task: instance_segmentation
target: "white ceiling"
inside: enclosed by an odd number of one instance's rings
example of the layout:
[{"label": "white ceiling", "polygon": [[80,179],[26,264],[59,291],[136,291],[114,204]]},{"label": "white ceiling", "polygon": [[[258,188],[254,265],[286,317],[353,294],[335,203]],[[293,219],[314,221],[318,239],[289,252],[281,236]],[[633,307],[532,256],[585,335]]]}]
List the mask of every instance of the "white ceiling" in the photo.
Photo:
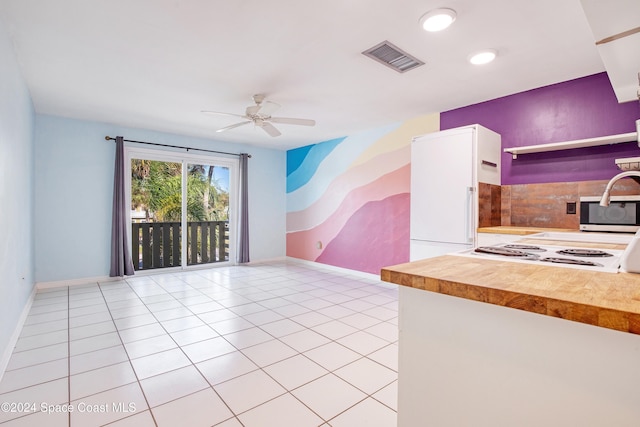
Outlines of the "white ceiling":
[{"label": "white ceiling", "polygon": [[[84,119],[200,137],[284,149],[306,145],[426,114],[444,111],[527,90],[604,71],[579,0],[271,0],[0,0],[0,15],[13,40],[37,113]],[[201,109],[242,114],[256,92],[283,106],[273,115],[316,119],[315,128],[277,124],[283,136],[272,138],[252,124],[218,134],[215,130],[239,121],[232,117],[202,115]],[[360,53],[386,39],[427,64],[400,75]],[[426,11],[443,6],[455,9],[459,15],[453,26],[440,33],[428,33],[419,28],[418,20]],[[487,66],[472,66],[466,61],[470,52],[487,47],[499,50],[498,59]]]}]

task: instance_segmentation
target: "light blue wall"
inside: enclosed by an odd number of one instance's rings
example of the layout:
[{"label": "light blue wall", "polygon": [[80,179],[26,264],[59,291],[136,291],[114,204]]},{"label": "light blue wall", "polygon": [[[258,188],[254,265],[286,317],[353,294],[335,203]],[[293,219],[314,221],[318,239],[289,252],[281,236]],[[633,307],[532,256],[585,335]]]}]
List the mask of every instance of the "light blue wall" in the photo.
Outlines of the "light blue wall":
[{"label": "light blue wall", "polygon": [[249,164],[250,254],[252,261],[285,256],[285,208],[286,152],[243,145],[124,127],[105,123],[84,121],[37,114],[35,138],[35,180],[36,208],[35,220],[36,246],[36,282],[45,282],[106,276],[109,272],[110,231],[115,143],[105,141],[104,136],[122,136],[127,139],[216,150],[236,153],[247,152],[252,155]]},{"label": "light blue wall", "polygon": [[33,181],[34,111],[29,92],[23,79],[4,23],[0,19],[0,263],[0,358],[5,351],[34,286],[34,255],[33,216],[34,202]]}]

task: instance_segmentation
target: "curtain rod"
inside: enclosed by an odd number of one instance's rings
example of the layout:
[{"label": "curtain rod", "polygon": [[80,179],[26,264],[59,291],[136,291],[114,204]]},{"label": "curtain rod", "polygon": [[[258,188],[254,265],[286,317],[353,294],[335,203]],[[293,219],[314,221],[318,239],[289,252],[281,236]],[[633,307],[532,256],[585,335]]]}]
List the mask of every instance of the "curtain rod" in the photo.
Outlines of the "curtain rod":
[{"label": "curtain rod", "polygon": [[[143,144],[157,146],[181,149],[206,152],[237,156],[241,155],[237,153],[232,153],[220,151],[211,150],[180,146],[172,145],[156,143],[123,139],[123,141],[128,142]],[[105,140],[111,140],[115,141],[115,138],[109,136],[105,136]],[[248,157],[250,158],[252,157],[249,153]]]}]

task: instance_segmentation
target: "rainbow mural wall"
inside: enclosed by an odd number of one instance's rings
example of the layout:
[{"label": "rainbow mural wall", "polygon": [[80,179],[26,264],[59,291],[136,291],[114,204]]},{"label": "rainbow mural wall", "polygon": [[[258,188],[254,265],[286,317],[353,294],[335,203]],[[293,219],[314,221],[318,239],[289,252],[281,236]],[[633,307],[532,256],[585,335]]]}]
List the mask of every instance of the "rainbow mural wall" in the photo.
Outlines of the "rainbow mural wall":
[{"label": "rainbow mural wall", "polygon": [[435,114],[366,131],[350,136],[287,151],[287,256],[375,274],[384,266],[408,262],[409,258],[410,166],[410,146],[412,137],[439,130],[439,115]]}]

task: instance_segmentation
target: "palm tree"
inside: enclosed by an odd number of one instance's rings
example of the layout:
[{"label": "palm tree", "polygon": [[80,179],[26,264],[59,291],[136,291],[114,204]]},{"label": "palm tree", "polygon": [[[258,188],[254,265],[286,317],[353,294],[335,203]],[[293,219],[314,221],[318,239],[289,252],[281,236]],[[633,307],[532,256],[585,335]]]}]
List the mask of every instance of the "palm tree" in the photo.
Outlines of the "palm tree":
[{"label": "palm tree", "polygon": [[[182,192],[181,188],[182,172],[181,163],[133,159],[131,164],[132,174],[132,206],[136,208],[144,208],[149,218],[150,211],[154,213],[156,221],[180,221]],[[189,221],[227,220],[228,193],[221,189],[214,178],[214,165],[189,165],[187,177],[187,216]]]}]

